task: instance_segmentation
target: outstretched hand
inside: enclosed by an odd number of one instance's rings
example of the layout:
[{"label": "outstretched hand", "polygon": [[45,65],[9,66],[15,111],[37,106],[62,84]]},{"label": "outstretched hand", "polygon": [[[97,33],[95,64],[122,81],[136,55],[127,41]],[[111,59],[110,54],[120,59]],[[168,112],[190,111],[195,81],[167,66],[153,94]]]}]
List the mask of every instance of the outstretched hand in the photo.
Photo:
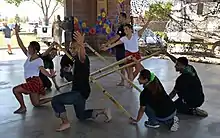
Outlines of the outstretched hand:
[{"label": "outstretched hand", "polygon": [[51,78],[56,77],[56,71],[52,72],[51,72],[49,77]]}]

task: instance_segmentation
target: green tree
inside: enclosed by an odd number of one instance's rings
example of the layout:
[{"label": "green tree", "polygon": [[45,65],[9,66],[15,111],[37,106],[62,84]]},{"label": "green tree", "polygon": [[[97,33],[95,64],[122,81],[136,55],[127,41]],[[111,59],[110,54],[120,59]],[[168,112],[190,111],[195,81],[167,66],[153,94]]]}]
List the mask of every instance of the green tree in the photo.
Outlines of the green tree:
[{"label": "green tree", "polygon": [[[49,21],[50,19],[57,10],[59,9],[61,3],[62,6],[63,4],[63,0],[4,0],[7,2],[11,4],[16,4],[14,5],[18,6],[23,2],[28,1],[32,1],[37,5],[39,6],[37,7],[40,7],[44,16],[44,21],[45,25],[49,25]],[[52,1],[56,1],[55,5],[52,5],[51,3]],[[50,11],[48,10],[53,9]]]},{"label": "green tree", "polygon": [[149,10],[145,12],[145,16],[147,19],[150,15],[152,16],[153,14],[153,20],[168,20],[170,19],[170,15],[172,8],[172,3],[170,2],[156,2],[158,3],[153,3],[149,5]]}]

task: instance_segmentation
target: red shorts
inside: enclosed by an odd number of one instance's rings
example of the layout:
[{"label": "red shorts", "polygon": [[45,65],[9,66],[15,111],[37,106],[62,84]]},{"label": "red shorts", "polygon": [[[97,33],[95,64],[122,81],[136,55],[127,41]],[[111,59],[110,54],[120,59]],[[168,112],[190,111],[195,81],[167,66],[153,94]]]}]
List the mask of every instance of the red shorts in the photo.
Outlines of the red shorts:
[{"label": "red shorts", "polygon": [[[125,55],[126,57],[131,56],[135,57],[137,60],[141,59],[141,56],[139,52],[131,53],[133,52],[126,51]],[[134,61],[132,60],[128,60],[127,63],[132,63]]]},{"label": "red shorts", "polygon": [[45,90],[42,82],[40,78],[41,77],[30,77],[32,78],[27,78],[26,81],[27,82],[20,85],[23,89],[24,89],[28,91],[30,93],[26,93],[24,94],[37,93],[43,95],[45,95]]}]

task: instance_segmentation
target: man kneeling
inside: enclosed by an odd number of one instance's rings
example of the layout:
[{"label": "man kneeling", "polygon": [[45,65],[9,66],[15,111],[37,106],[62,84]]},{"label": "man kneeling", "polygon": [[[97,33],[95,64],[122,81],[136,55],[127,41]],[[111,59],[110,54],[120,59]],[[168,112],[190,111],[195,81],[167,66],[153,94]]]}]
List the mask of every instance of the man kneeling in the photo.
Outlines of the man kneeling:
[{"label": "man kneeling", "polygon": [[188,59],[185,57],[180,57],[177,59],[173,56],[168,53],[167,54],[176,65],[175,64],[176,71],[181,73],[181,75],[177,78],[176,83],[174,89],[169,95],[172,100],[176,95],[177,94],[179,98],[174,102],[176,106],[178,112],[180,113],[192,115],[196,115],[204,117],[208,116],[208,113],[198,108],[199,107],[204,103],[204,95],[202,85],[200,80],[198,76],[196,71],[193,66],[188,64]]},{"label": "man kneeling", "polygon": [[90,86],[89,82],[90,70],[90,62],[88,57],[86,54],[84,44],[84,36],[83,36],[78,32],[77,31],[74,35],[76,41],[71,44],[69,49],[75,61],[73,75],[72,87],[72,91],[70,92],[64,93],[57,96],[53,97],[52,102],[52,106],[55,112],[57,117],[61,119],[62,123],[60,127],[56,130],[58,131],[62,131],[70,127],[70,124],[68,120],[66,112],[65,105],[73,105],[76,113],[76,117],[80,120],[85,120],[91,118],[91,119],[95,119],[98,115],[103,114],[107,117],[107,122],[111,120],[111,114],[109,109],[95,109],[85,110],[85,104],[90,94]]},{"label": "man kneeling", "polygon": [[176,110],[175,106],[173,102],[167,94],[158,78],[152,73],[149,70],[145,69],[140,72],[140,74],[138,80],[140,84],[143,84],[144,90],[141,92],[140,97],[140,110],[139,108],[137,119],[133,119],[131,118],[132,123],[136,123],[140,121],[144,113],[148,116],[148,121],[145,122],[145,126],[147,127],[156,128],[157,128],[161,125],[158,123],[163,123],[168,126],[171,131],[177,131],[179,127],[178,123],[179,121],[178,117],[176,115]]}]

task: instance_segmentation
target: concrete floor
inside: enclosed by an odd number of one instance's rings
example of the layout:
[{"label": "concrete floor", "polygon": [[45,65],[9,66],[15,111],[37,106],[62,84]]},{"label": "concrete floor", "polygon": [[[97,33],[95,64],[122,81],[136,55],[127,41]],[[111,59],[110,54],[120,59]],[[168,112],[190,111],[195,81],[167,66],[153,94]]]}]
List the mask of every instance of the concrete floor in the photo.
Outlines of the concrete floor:
[{"label": "concrete floor", "polygon": [[[13,111],[18,108],[18,104],[13,95],[11,89],[16,85],[24,82],[23,71],[23,65],[25,57],[20,50],[14,50],[15,54],[10,56],[5,53],[5,51],[0,51],[0,111],[0,138],[104,138],[166,138],[219,138],[220,134],[220,104],[219,79],[220,73],[218,72],[220,66],[191,63],[195,66],[203,84],[206,97],[206,101],[202,108],[206,110],[210,116],[206,118],[202,118],[179,115],[180,119],[180,129],[176,132],[171,133],[164,127],[157,129],[148,129],[143,124],[147,117],[145,116],[137,126],[130,125],[128,122],[128,118],[117,109],[102,93],[96,86],[92,85],[92,92],[87,104],[88,108],[100,108],[107,107],[111,108],[113,117],[112,122],[107,124],[103,122],[104,118],[101,117],[94,121],[79,122],[76,118],[72,106],[68,106],[68,115],[72,122],[71,124],[72,128],[64,132],[60,133],[54,132],[55,128],[59,125],[59,121],[55,118],[50,103],[41,108],[33,108],[31,104],[28,96],[25,96],[25,101],[28,110],[26,115],[17,115],[13,114]],[[131,90],[124,87],[116,87],[116,83],[119,81],[119,77],[116,73],[100,80],[101,84],[134,116],[136,117],[139,103],[138,101],[139,93],[135,90]],[[174,85],[175,80],[178,75],[179,74],[175,72],[172,61],[153,58],[143,62],[144,66],[154,72],[161,80],[167,92],[171,91]],[[98,57],[90,57],[92,70],[94,70],[104,66],[103,62],[99,61]],[[52,92],[47,95],[49,96],[59,94],[54,88]],[[57,71],[59,71],[59,58],[55,59]],[[62,92],[69,91],[68,87],[61,89]],[[63,83],[58,76],[57,80],[60,84]],[[115,58],[109,58],[109,61],[113,62]],[[138,85],[137,81],[134,82]]]}]

